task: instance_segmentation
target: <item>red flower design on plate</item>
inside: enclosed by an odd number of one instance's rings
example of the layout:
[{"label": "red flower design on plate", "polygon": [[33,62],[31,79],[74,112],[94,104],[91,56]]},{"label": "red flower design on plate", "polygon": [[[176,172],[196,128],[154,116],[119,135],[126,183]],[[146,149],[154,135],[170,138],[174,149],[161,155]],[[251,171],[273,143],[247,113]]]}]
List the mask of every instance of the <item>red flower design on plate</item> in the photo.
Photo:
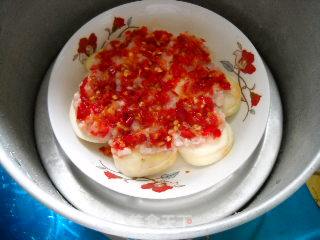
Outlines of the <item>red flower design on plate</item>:
[{"label": "red flower design on plate", "polygon": [[106,177],[107,175],[108,179],[118,179],[123,178],[109,171],[105,171],[104,173]]},{"label": "red flower design on plate", "polygon": [[152,189],[152,191],[160,193],[161,192],[163,192],[173,188],[174,187],[166,184],[168,183],[162,182],[150,182],[152,183],[148,183],[141,185],[142,190],[143,189]]},{"label": "red flower design on plate", "polygon": [[261,95],[258,94],[254,92],[250,92],[251,100],[252,107],[253,106],[257,106],[261,98]]},{"label": "red flower design on plate", "polygon": [[80,54],[82,53],[88,56],[89,56],[95,52],[97,47],[97,36],[93,33],[92,32],[88,38],[81,38],[79,41],[78,53]]},{"label": "red flower design on plate", "polygon": [[113,22],[112,31],[113,32],[122,27],[125,25],[125,21],[124,18],[119,17],[115,17]]},{"label": "red flower design on plate", "polygon": [[[254,92],[255,88],[255,83],[251,86],[249,86],[246,80],[243,76],[243,73],[248,74],[252,74],[256,71],[256,67],[253,65],[254,59],[254,54],[244,49],[243,48],[241,43],[237,42],[238,49],[233,52],[234,57],[234,64],[228,61],[220,61],[224,68],[229,72],[236,74],[237,78],[241,91],[241,97],[243,102],[245,102],[247,111],[243,121],[245,121],[249,113],[254,114],[256,113],[252,108],[258,105],[262,96]],[[248,95],[251,95],[249,100]],[[251,105],[250,103],[251,100]]]},{"label": "red flower design on plate", "polygon": [[245,50],[237,50],[235,53],[236,58],[235,60],[235,64],[238,69],[244,73],[251,74],[255,72],[256,70],[255,66],[253,65],[254,59],[254,54]]}]

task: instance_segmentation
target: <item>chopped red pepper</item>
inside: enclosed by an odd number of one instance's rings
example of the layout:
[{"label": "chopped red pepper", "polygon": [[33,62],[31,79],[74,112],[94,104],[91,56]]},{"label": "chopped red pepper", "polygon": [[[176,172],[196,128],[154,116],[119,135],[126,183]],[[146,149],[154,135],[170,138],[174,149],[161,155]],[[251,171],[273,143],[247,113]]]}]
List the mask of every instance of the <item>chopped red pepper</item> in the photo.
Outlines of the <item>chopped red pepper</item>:
[{"label": "chopped red pepper", "polygon": [[[80,87],[80,101],[77,111],[77,119],[84,122],[90,128],[89,132],[95,136],[105,137],[110,133],[113,142],[111,146],[118,150],[122,150],[126,147],[133,148],[141,144],[149,146],[173,148],[173,133],[179,133],[183,138],[191,139],[197,136],[205,136],[218,137],[222,134],[219,128],[219,119],[215,112],[215,105],[213,101],[213,88],[219,88],[223,90],[230,90],[230,85],[222,71],[210,67],[211,59],[204,40],[186,33],[175,36],[165,30],[158,30],[151,33],[145,26],[131,31],[127,31],[124,35],[124,39],[111,41],[105,48],[96,55],[97,63],[92,67],[88,77],[84,79]],[[116,17],[112,28],[118,29],[125,25],[124,19]],[[252,105],[257,104],[259,95],[253,95],[252,100]],[[109,154],[109,149],[101,149],[105,154]]]}]

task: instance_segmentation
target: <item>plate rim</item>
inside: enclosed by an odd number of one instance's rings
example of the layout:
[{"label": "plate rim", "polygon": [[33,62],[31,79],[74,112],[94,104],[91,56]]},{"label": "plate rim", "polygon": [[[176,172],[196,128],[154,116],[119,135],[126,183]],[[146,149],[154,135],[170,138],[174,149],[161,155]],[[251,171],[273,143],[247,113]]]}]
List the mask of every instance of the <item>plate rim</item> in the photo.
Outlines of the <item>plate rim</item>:
[{"label": "plate rim", "polygon": [[[189,3],[169,0],[165,1],[154,0],[147,3],[152,4],[159,2],[163,3],[178,4],[185,4],[198,8],[211,14],[215,15],[220,18],[227,22],[227,24],[231,24],[235,29],[239,31],[248,42],[251,46],[258,58],[262,62],[261,66],[264,68],[262,70],[267,77],[267,92],[264,92],[264,96],[267,96],[267,116],[264,120],[264,126],[258,138],[259,140],[254,143],[254,147],[252,151],[240,166],[236,167],[225,176],[215,183],[216,184],[231,175],[244,164],[250,157],[253,152],[257,147],[265,131],[270,112],[270,85],[268,76],[265,65],[258,51],[247,36],[243,32],[227,19],[220,15],[208,9]],[[62,58],[63,51],[68,48],[68,43],[72,42],[73,38],[77,35],[77,33],[86,27],[90,23],[106,15],[110,15],[113,9],[121,7],[125,5],[136,4],[144,4],[147,2],[144,1],[140,2],[134,2],[122,5],[108,10],[103,12],[90,20],[79,28],[66,43],[60,52],[53,65],[53,68],[51,74],[55,72],[57,67],[56,63],[59,58]],[[118,190],[113,189],[110,185],[106,184],[107,181],[103,181],[98,179],[94,177],[95,174],[89,172],[88,169],[84,169],[74,162],[73,158],[70,157],[70,161],[82,171],[86,175],[99,184],[113,191],[129,196],[137,197],[141,197],[140,195],[130,194],[124,191]],[[184,197],[198,193],[212,187],[212,185],[204,187],[200,190],[185,194],[181,194],[178,196],[165,196],[165,194],[159,195],[155,197],[150,197],[150,195],[144,196],[142,198],[153,199],[171,199]],[[49,118],[53,131],[59,143],[60,143],[56,130],[52,121],[52,111],[50,111],[50,99],[49,95],[50,91],[50,84],[53,81],[49,81],[48,94],[48,99],[47,104],[48,106]],[[65,147],[60,144],[62,149],[69,156],[68,151],[65,150]],[[52,75],[49,76],[50,80]]]}]

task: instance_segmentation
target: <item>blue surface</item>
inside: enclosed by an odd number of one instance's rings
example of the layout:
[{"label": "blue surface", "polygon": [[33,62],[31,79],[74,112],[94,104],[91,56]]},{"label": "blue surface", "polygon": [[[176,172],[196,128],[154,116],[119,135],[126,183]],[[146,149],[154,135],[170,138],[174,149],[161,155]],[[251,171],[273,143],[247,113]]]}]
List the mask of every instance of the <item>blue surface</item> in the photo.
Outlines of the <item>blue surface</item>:
[{"label": "blue surface", "polygon": [[[99,233],[76,224],[47,208],[30,196],[0,167],[0,174],[1,178],[0,189],[0,239],[3,240],[53,240],[57,239],[70,240],[82,239],[89,240],[97,240],[108,239]],[[276,208],[255,220],[236,228],[208,237],[196,239],[233,240],[251,239],[264,240],[270,239],[291,240],[295,239],[312,240],[320,239],[320,210],[311,196],[306,186],[304,186],[290,198]]]}]

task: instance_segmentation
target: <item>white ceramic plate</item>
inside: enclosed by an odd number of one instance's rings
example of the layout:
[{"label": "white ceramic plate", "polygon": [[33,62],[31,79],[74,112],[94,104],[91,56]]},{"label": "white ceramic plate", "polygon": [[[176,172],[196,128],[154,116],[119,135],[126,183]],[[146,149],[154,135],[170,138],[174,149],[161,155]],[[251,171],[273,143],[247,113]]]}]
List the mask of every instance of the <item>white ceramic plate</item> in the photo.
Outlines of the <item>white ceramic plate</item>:
[{"label": "white ceramic plate", "polygon": [[[152,1],[141,1],[123,5],[107,11],[94,18],[78,30],[65,45],[57,58],[50,76],[48,91],[48,108],[51,124],[56,137],[61,146],[70,159],[81,171],[101,185],[118,192],[132,196],[143,198],[163,199],[179,197],[197,193],[214,185],[229,176],[245,163],[256,147],[264,132],[269,113],[270,93],[267,73],[263,63],[256,49],[243,33],[226,19],[204,8],[184,2],[154,0]],[[177,163],[163,175],[147,179],[130,179],[117,172],[112,160],[105,157],[97,150],[101,145],[84,142],[75,136],[69,118],[69,107],[74,94],[86,73],[81,61],[86,58],[86,51],[95,50],[95,41],[88,38],[92,32],[97,36],[97,51],[106,40],[108,34],[106,28],[111,29],[114,17],[121,17],[130,22],[130,26],[146,26],[152,29],[164,29],[176,34],[187,31],[205,39],[213,55],[214,63],[235,79],[240,81],[245,100],[236,116],[229,122],[234,132],[234,145],[230,153],[222,160],[210,166],[200,168],[191,166],[178,159]],[[85,50],[77,52],[80,38],[87,38]],[[117,37],[127,26],[125,25],[111,35],[111,39]],[[254,62],[252,56],[248,52],[254,54]],[[253,72],[252,64],[256,68]]]}]

